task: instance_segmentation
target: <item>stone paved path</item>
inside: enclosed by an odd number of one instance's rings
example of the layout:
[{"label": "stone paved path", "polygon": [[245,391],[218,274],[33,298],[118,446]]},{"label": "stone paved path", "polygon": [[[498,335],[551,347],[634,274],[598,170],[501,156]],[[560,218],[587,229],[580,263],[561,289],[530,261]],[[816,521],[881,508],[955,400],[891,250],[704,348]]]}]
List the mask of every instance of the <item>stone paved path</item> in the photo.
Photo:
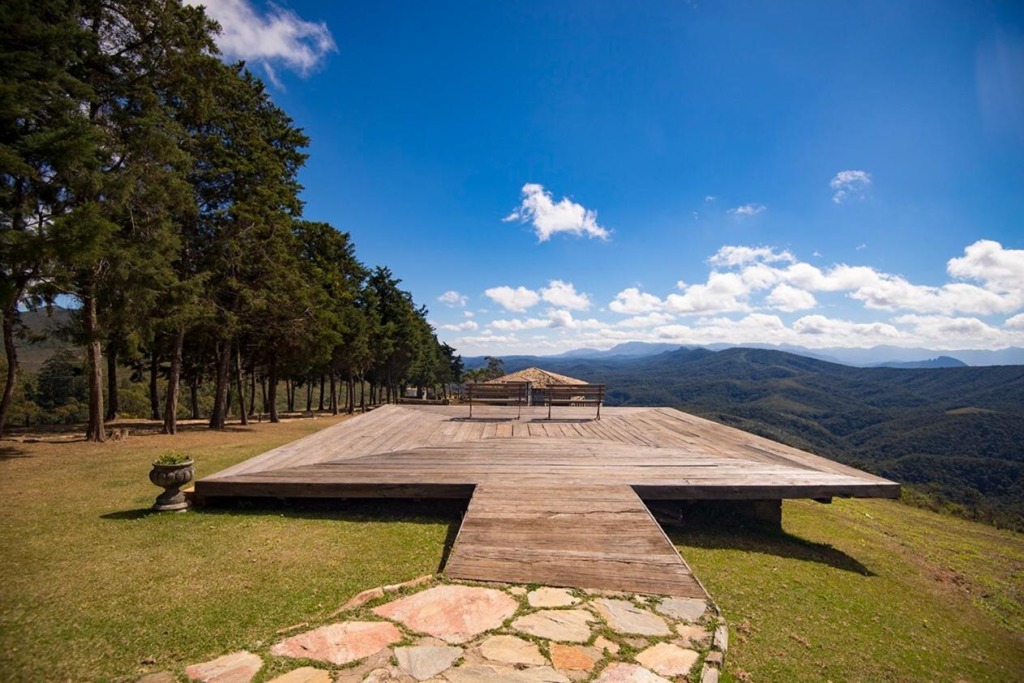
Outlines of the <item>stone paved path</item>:
[{"label": "stone paved path", "polygon": [[[607,683],[717,682],[728,633],[716,607],[710,601],[547,587],[436,581],[433,577],[424,577],[402,584],[370,589],[354,597],[325,623],[284,638],[278,637],[261,652],[238,651],[185,667],[187,679],[207,683],[415,683],[567,683],[586,680]],[[180,672],[155,672],[138,679],[137,683],[173,681]]]}]

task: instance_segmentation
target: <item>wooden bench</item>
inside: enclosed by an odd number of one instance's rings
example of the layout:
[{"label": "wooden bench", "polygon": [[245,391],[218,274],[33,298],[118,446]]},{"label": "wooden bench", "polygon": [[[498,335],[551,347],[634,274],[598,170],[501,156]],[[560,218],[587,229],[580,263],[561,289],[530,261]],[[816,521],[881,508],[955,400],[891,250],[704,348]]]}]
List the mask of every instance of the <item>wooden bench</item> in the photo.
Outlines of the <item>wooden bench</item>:
[{"label": "wooden bench", "polygon": [[470,410],[469,417],[472,418],[473,403],[486,403],[507,405],[514,403],[518,409],[517,419],[521,418],[521,407],[527,402],[530,384],[529,382],[486,383],[472,382],[464,384],[463,397],[468,400]]},{"label": "wooden bench", "polygon": [[596,419],[600,421],[600,409],[605,393],[605,384],[567,384],[565,385],[551,385],[547,387],[548,419],[551,419],[551,409],[554,404],[571,406],[590,405],[597,405]]}]

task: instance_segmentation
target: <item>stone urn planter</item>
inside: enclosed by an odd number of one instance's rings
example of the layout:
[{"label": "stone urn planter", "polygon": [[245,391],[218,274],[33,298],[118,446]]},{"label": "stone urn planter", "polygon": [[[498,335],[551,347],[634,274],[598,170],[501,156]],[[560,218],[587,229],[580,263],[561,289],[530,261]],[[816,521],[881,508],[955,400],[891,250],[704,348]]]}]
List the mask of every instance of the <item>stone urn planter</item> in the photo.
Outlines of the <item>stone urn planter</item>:
[{"label": "stone urn planter", "polygon": [[152,483],[166,490],[156,498],[153,509],[159,511],[184,511],[188,509],[188,502],[180,489],[193,480],[195,473],[193,460],[189,458],[177,462],[157,461],[152,464],[152,469],[149,473],[149,478]]}]

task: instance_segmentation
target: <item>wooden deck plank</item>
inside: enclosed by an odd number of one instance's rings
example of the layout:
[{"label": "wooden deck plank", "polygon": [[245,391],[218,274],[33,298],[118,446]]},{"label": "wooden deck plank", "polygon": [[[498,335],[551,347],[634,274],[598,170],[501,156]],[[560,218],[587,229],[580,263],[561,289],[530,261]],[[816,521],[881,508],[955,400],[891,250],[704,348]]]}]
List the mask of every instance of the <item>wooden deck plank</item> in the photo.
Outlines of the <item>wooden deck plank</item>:
[{"label": "wooden deck plank", "polygon": [[641,501],[628,486],[529,486],[486,484],[476,488],[444,572],[455,579],[528,583],[704,598],[708,597]]}]

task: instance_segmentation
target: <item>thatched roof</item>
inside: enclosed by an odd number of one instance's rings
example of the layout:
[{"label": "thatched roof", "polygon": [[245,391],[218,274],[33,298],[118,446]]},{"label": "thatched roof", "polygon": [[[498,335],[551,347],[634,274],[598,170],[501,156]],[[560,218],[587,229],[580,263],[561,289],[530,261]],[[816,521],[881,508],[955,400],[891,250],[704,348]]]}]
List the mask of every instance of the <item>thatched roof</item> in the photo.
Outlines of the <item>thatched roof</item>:
[{"label": "thatched roof", "polygon": [[544,388],[551,385],[582,384],[588,384],[588,382],[534,367],[526,369],[503,376],[489,381],[488,383],[496,383],[519,382],[527,381],[532,383],[535,388]]}]

